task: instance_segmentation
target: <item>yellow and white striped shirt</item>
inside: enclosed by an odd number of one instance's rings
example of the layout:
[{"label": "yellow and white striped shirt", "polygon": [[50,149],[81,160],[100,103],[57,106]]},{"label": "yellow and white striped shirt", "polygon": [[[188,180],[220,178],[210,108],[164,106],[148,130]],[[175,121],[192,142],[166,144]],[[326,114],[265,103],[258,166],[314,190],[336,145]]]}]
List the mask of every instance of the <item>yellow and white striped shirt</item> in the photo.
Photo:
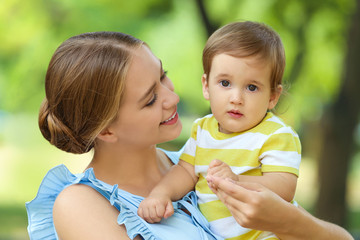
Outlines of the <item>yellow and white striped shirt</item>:
[{"label": "yellow and white striped shirt", "polygon": [[253,128],[240,133],[225,134],[218,131],[218,121],[210,114],[195,121],[192,128],[191,136],[185,145],[184,150],[180,158],[190,164],[194,165],[195,173],[199,178],[195,188],[199,201],[199,207],[201,211],[210,223],[210,227],[214,232],[227,239],[256,239],[261,232],[241,227],[232,216],[226,207],[209,188],[207,184],[206,177],[208,166],[212,160],[218,159],[228,164],[235,174],[239,174],[260,176],[264,172],[287,172],[292,173],[298,176],[301,157],[301,146],[299,138],[295,131],[284,123],[281,119],[271,113],[267,113],[263,121]]}]

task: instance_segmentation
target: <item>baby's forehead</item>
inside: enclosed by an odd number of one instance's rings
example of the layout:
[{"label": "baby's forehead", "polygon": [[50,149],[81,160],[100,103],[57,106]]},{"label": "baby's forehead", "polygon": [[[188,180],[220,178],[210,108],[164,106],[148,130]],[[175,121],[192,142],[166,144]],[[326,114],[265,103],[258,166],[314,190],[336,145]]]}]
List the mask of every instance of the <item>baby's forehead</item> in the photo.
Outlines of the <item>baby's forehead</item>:
[{"label": "baby's forehead", "polygon": [[237,52],[233,51],[234,52],[219,52],[215,54],[214,55],[211,61],[212,65],[214,63],[214,59],[220,58],[218,57],[221,56],[226,56],[226,55],[239,59],[246,60],[247,63],[251,65],[263,66],[264,67],[268,66],[270,64],[271,66],[272,62],[271,59],[263,54],[259,53],[260,54],[253,54],[251,55]]}]

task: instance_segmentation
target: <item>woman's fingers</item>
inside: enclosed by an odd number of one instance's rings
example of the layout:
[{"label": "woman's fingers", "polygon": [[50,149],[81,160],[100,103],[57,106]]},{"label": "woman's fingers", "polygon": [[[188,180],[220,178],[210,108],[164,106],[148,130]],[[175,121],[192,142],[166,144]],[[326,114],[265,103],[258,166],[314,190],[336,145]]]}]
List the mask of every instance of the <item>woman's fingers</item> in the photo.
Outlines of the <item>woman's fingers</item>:
[{"label": "woman's fingers", "polygon": [[219,189],[229,194],[233,194],[241,199],[242,198],[248,198],[248,194],[252,192],[259,192],[270,191],[262,185],[258,183],[248,182],[239,182],[228,178],[224,179],[215,176],[211,176],[211,180],[214,185]]},{"label": "woman's fingers", "polygon": [[[213,177],[212,180],[213,184],[217,186],[217,195],[221,201],[225,204],[238,223],[243,227],[268,231],[287,223],[281,221],[283,220],[281,216],[286,216],[288,207],[293,207],[293,204],[287,202],[270,190],[258,183],[244,182],[235,182],[229,179],[224,179]],[[273,222],[275,218],[277,221]]]},{"label": "woman's fingers", "polygon": [[233,181],[230,179],[225,179],[214,176],[211,176],[209,179],[213,185],[214,186],[220,191],[233,196],[235,197],[236,195],[241,201],[243,198],[247,198],[247,196],[249,189],[247,189],[243,187],[238,183]]}]

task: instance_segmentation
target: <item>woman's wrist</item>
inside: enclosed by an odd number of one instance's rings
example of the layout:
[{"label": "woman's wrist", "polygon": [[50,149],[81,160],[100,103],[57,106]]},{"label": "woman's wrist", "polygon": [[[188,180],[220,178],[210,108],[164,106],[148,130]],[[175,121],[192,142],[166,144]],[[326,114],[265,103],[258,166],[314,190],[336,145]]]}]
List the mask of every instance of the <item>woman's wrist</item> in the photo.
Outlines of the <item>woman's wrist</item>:
[{"label": "woman's wrist", "polygon": [[285,240],[316,239],[313,233],[322,228],[316,225],[320,224],[316,220],[316,219],[300,207],[294,206],[296,205],[289,204],[287,210],[286,208],[287,213],[284,219],[284,224],[279,230],[274,232],[279,238]]}]

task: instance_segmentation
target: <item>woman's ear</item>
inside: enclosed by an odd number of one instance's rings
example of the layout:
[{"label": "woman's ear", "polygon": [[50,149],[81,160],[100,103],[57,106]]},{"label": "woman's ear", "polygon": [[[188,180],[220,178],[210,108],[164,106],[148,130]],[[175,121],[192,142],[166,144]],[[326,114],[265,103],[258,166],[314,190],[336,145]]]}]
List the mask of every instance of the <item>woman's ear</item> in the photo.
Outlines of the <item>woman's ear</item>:
[{"label": "woman's ear", "polygon": [[209,100],[209,89],[207,76],[208,75],[204,74],[202,76],[202,87],[203,95],[206,100]]},{"label": "woman's ear", "polygon": [[100,132],[97,137],[100,140],[105,142],[112,143],[117,141],[117,137],[114,133],[110,128],[106,128]]},{"label": "woman's ear", "polygon": [[283,88],[281,84],[279,84],[275,90],[271,92],[270,98],[269,101],[268,109],[270,110],[274,108],[278,102],[279,99],[281,95]]}]

